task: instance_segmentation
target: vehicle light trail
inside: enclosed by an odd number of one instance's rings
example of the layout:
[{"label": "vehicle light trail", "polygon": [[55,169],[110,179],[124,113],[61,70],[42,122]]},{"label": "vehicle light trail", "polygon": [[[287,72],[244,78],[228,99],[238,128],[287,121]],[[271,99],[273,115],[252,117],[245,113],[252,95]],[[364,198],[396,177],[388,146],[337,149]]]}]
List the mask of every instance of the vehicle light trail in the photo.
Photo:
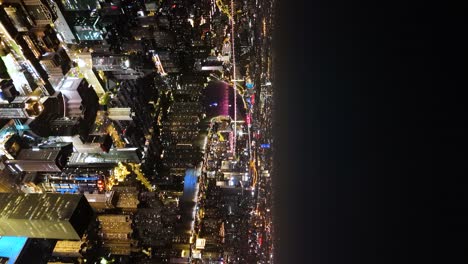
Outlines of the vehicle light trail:
[{"label": "vehicle light trail", "polygon": [[233,147],[233,151],[234,155],[236,154],[237,124],[237,87],[236,68],[235,47],[235,36],[234,31],[235,33],[234,27],[235,23],[234,18],[234,0],[231,0],[231,35],[232,41],[231,39],[232,48],[233,78],[234,101],[234,130]]}]

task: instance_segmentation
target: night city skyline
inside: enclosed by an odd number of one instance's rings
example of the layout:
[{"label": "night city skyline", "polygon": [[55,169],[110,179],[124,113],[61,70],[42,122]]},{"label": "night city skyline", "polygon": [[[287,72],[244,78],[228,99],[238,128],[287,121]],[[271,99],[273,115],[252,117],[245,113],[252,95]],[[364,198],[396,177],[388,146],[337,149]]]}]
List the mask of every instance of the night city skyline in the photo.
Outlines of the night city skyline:
[{"label": "night city skyline", "polygon": [[0,263],[101,263],[203,263],[214,264],[237,263],[275,263],[275,232],[273,213],[274,137],[273,133],[274,89],[272,34],[275,24],[275,0],[1,0],[0,9]]},{"label": "night city skyline", "polygon": [[451,264],[468,263],[467,139],[468,119],[466,96],[466,7],[447,1],[228,0],[0,0],[0,264],[111,264],[306,264]]}]

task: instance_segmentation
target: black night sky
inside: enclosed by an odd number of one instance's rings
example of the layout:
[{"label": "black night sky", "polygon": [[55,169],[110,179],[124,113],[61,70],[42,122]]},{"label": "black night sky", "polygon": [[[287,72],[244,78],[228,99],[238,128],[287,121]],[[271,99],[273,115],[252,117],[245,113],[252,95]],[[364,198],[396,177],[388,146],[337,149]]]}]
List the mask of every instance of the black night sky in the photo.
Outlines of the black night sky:
[{"label": "black night sky", "polygon": [[278,153],[276,160],[281,178],[276,181],[277,214],[279,220],[279,263],[465,263],[467,259],[467,201],[465,179],[466,103],[461,94],[466,85],[465,58],[461,56],[466,47],[462,37],[463,14],[460,7],[439,3],[395,1],[382,3],[374,1],[279,1],[276,37],[276,73],[277,87],[276,126]]}]

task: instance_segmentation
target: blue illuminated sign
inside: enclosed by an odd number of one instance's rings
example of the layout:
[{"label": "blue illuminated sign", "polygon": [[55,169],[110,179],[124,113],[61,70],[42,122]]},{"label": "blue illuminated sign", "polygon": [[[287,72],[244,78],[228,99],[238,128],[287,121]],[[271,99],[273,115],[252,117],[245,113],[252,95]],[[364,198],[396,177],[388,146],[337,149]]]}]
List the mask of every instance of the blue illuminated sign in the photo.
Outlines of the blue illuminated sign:
[{"label": "blue illuminated sign", "polygon": [[20,254],[24,247],[25,243],[26,243],[28,238],[26,237],[18,237],[0,236],[0,257],[4,257],[9,258],[9,263],[15,263],[17,258]]},{"label": "blue illuminated sign", "polygon": [[98,177],[76,177],[75,180],[80,181],[91,181],[98,180]]}]

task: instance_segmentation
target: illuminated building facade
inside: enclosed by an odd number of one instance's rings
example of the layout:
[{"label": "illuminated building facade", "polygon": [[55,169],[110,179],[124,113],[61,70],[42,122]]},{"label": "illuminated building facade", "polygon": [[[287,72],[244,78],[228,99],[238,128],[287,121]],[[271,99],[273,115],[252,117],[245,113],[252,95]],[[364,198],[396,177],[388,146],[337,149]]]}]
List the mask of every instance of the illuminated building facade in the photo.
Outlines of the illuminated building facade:
[{"label": "illuminated building facade", "polygon": [[91,193],[100,192],[105,189],[105,172],[101,173],[96,172],[92,172],[85,170],[70,170],[66,169],[60,173],[41,173],[41,183],[37,185],[45,192],[58,193],[70,193],[74,194],[81,193]]},{"label": "illuminated building facade", "polygon": [[111,168],[115,166],[120,162],[135,163],[139,163],[141,160],[141,155],[140,151],[136,148],[125,148],[123,149],[113,149],[107,153],[82,153],[78,152],[72,153],[69,159],[68,163],[68,167],[90,167]]},{"label": "illuminated building facade", "polygon": [[38,97],[22,96],[17,96],[12,102],[8,103],[0,103],[0,118],[5,119],[24,119],[35,118],[41,114],[44,109],[44,105]]},{"label": "illuminated building facade", "polygon": [[98,102],[98,96],[94,90],[84,78],[68,77],[62,83],[58,89],[63,95],[65,107],[64,110],[64,114],[65,118],[58,118],[52,122],[53,131],[53,135],[60,136],[71,136],[78,135],[82,138],[87,138],[95,122],[99,105]]},{"label": "illuminated building facade", "polygon": [[115,194],[115,191],[108,191],[104,193],[86,193],[84,194],[87,200],[93,209],[101,212],[106,210],[107,209],[111,209],[115,208],[118,199],[118,195]]},{"label": "illuminated building facade", "polygon": [[0,236],[0,263],[4,264],[11,263],[16,263],[16,261],[21,253],[27,242],[28,238],[26,237]]},{"label": "illuminated building facade", "polygon": [[69,57],[64,49],[60,49],[55,52],[47,52],[43,54],[40,58],[40,63],[44,69],[48,72],[49,76],[56,77],[62,77],[67,74],[71,67],[71,61]]},{"label": "illuminated building facade", "polygon": [[14,160],[8,160],[4,162],[12,172],[60,172],[65,166],[70,155],[72,150],[71,147],[64,147],[61,149],[22,149]]},{"label": "illuminated building facade", "polygon": [[0,264],[19,264],[42,263],[46,263],[49,258],[51,254],[55,244],[55,240],[41,239],[35,239],[24,237],[0,236]]},{"label": "illuminated building facade", "polygon": [[129,215],[115,215],[105,214],[103,215],[99,215],[98,218],[100,229],[100,235],[103,242],[103,246],[109,249],[110,253],[116,255],[130,255],[137,244],[136,240],[131,239],[133,231],[132,226],[132,220]]},{"label": "illuminated building facade", "polygon": [[55,194],[26,194],[0,193],[0,235],[5,236],[22,236],[30,238],[64,239],[75,240],[79,240],[85,232],[93,217],[93,212],[85,197],[81,195]]},{"label": "illuminated building facade", "polygon": [[141,56],[129,55],[116,54],[106,53],[92,53],[92,60],[93,68],[98,71],[108,72],[112,73],[113,77],[118,80],[135,80],[144,76],[151,73],[155,68],[154,64],[150,60],[145,58]]},{"label": "illuminated building facade", "polygon": [[[48,52],[57,52],[59,49],[59,42],[54,31],[49,25],[57,19],[57,15],[54,9],[48,1],[44,0],[8,1],[2,1],[0,8],[0,37],[6,52],[2,58],[5,63],[9,73],[11,75],[18,90],[21,90],[22,94],[26,95],[37,87],[39,87],[47,94],[53,94],[54,90],[48,79],[54,74],[45,70],[40,62],[42,58],[46,58],[45,63],[48,63],[49,57]],[[62,66],[69,65],[70,61],[64,52],[58,54],[61,58],[60,65]],[[22,69],[17,73],[17,68]]]}]

